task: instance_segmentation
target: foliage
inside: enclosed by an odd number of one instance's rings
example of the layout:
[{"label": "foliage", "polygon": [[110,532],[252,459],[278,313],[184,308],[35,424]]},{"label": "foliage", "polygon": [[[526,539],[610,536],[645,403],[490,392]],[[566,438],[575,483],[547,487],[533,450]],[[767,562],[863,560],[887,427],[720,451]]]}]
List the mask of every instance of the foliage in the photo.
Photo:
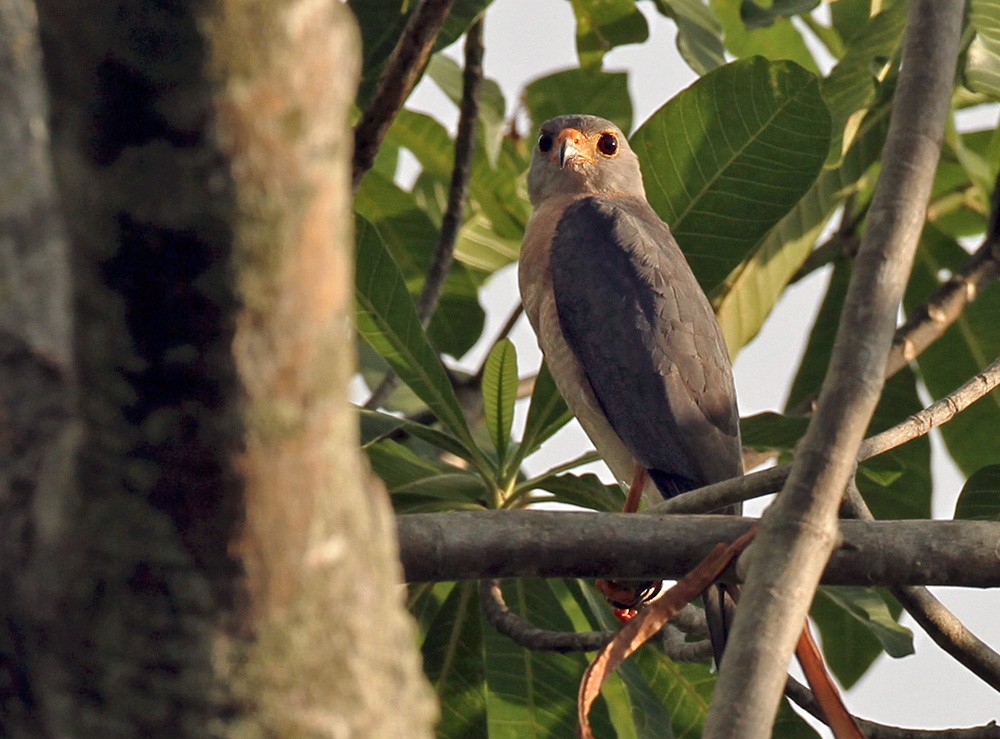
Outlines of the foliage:
[{"label": "foliage", "polygon": [[[828,238],[846,243],[863,228],[893,96],[906,3],[889,3],[873,18],[865,0],[840,0],[824,15],[809,1],[656,0],[655,9],[677,24],[679,51],[701,78],[642,122],[630,139],[643,164],[649,200],[674,231],[699,280],[714,303],[733,355],[751,341],[839,212],[841,227]],[[357,195],[358,317],[363,375],[371,386],[390,366],[405,382],[378,411],[362,413],[363,446],[401,511],[514,508],[545,502],[609,511],[621,508],[623,491],[575,468],[595,458],[590,454],[530,477],[523,462],[571,419],[543,365],[523,415],[516,413],[519,367],[515,345],[487,334],[477,292],[491,276],[513,262],[528,216],[524,177],[534,139],[503,123],[513,111],[494,82],[486,81],[457,261],[430,329],[424,332],[413,308],[437,239],[454,159],[454,140],[443,124],[427,115],[403,109]],[[574,732],[573,702],[583,657],[528,652],[496,633],[482,618],[474,583],[413,587],[410,604],[421,626],[425,667],[442,698],[441,736],[568,736]],[[1000,133],[949,131],[904,309],[913,312],[968,255],[959,240],[984,233],[991,184],[1000,166]],[[629,131],[634,118],[626,73],[602,70],[603,56],[617,45],[645,42],[649,25],[632,0],[572,0],[580,67],[548,73],[526,84],[522,102],[534,125],[559,112],[604,114]],[[657,647],[646,647],[609,683],[593,716],[599,735],[698,737],[715,679],[706,666],[676,664]],[[921,406],[918,387],[936,398],[952,390],[1000,353],[996,323],[1000,289],[991,286],[921,358],[890,380],[871,427],[874,432],[898,423]],[[900,608],[886,592],[864,588],[823,588],[812,610],[833,669],[844,684],[853,684],[883,651],[896,658],[912,652],[910,632],[897,624]],[[742,421],[746,446],[788,456],[807,425],[801,413],[822,382],[851,268],[850,251],[840,248],[784,412],[763,414]],[[948,452],[969,477],[955,516],[996,519],[999,449],[991,442],[1000,404],[996,391],[943,430]],[[860,466],[859,487],[878,518],[929,517],[932,490],[929,441],[924,437]],[[585,630],[611,627],[609,608],[584,582],[524,581],[504,586],[513,609],[546,629]],[[955,110],[1000,97],[996,0],[972,0]],[[354,2],[365,44],[364,79],[357,106],[363,107],[413,2]],[[456,104],[461,98],[461,69],[439,53],[430,64],[428,75]],[[458,38],[489,2],[458,1],[438,48]],[[445,361],[483,344],[494,344],[479,376],[456,374]],[[413,154],[420,170],[411,187],[394,177],[401,149]],[[813,734],[788,711],[776,727],[776,737]]]}]

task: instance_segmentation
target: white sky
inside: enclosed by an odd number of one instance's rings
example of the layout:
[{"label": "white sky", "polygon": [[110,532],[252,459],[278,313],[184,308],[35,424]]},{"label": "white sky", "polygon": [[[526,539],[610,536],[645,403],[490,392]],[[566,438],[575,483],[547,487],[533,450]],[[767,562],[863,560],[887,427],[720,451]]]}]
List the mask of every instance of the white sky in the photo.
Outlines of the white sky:
[{"label": "white sky", "polygon": [[[944,728],[976,725],[1000,718],[1000,696],[938,649],[907,616],[903,622],[914,629],[916,654],[898,661],[883,655],[845,698],[849,708],[862,718],[911,728]],[[496,0],[488,11],[485,29],[485,72],[502,86],[510,112],[525,84],[536,77],[577,64],[574,19],[569,2],[562,0]],[[826,283],[826,273],[811,276],[788,291],[757,338],[739,356],[734,366],[742,415],[780,409]],[[605,70],[629,70],[636,127],[664,102],[697,78],[675,51],[675,25],[658,14],[649,1],[638,3],[650,24],[650,38],[646,43],[614,50],[605,58]],[[936,593],[981,638],[1000,650],[1000,591],[937,589]],[[514,269],[501,271],[482,294],[488,323],[484,336],[491,340],[518,299]],[[944,453],[940,439],[934,439],[935,517],[950,519],[962,479]],[[559,434],[530,460],[536,471],[576,456],[591,446],[576,423]],[[423,81],[407,106],[428,112],[455,129],[456,108],[427,80]],[[523,319],[511,337],[517,346],[522,377],[537,367],[539,356],[531,329]],[[996,107],[963,118],[962,124],[976,127],[996,125]],[[483,341],[465,360],[474,369],[488,348]],[[460,62],[462,52],[457,44],[447,52]]]}]

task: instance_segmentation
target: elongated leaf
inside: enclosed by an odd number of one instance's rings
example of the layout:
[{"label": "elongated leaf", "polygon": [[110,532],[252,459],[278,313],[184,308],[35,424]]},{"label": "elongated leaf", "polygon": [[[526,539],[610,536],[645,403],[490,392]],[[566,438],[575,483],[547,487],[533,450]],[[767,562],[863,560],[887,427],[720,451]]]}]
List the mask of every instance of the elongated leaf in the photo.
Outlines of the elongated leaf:
[{"label": "elongated leaf", "polygon": [[682,57],[695,72],[702,76],[725,63],[725,53],[722,28],[710,7],[699,0],[656,0],[655,5],[660,12],[677,23],[677,48]]},{"label": "elongated leaf", "polygon": [[[1000,354],[1000,333],[997,329],[997,317],[1000,313],[1000,286],[995,284],[984,290],[963,312],[945,334],[918,357],[918,364],[926,387],[934,398],[939,398],[952,391],[976,374]],[[995,390],[981,399],[939,429],[951,456],[967,476],[985,466],[1000,463],[1000,448],[996,443],[995,430],[1000,413],[1000,391]],[[939,285],[939,275],[956,269],[968,259],[968,253],[956,243],[931,227],[925,227],[904,302],[909,313]]]},{"label": "elongated leaf", "polygon": [[361,443],[364,448],[400,431],[426,442],[437,449],[444,451],[471,462],[472,456],[463,444],[454,436],[444,431],[391,415],[365,409],[358,409],[361,420]]},{"label": "elongated leaf", "polygon": [[357,223],[357,257],[356,280],[359,309],[356,318],[358,332],[392,367],[406,384],[415,391],[435,414],[468,449],[474,449],[473,442],[453,389],[444,368],[422,329],[411,299],[398,268],[386,249],[376,229],[359,217]]},{"label": "elongated leaf", "polygon": [[486,360],[482,381],[482,392],[486,424],[497,453],[499,469],[504,468],[513,420],[515,402],[517,398],[518,378],[516,349],[509,339],[504,338],[495,345]]},{"label": "elongated leaf", "polygon": [[1000,0],[972,0],[969,19],[976,32],[976,36],[968,48],[964,73],[966,85],[972,90],[988,95],[994,99],[1000,99]]},{"label": "elongated leaf", "polygon": [[888,126],[889,109],[885,105],[871,114],[863,124],[860,134],[839,167],[823,171],[814,184],[795,206],[753,249],[747,258],[711,296],[731,354],[746,345],[758,332],[787,285],[815,245],[815,241],[836,209],[850,193],[855,192],[866,182],[864,176],[880,153]]},{"label": "elongated leaf", "polygon": [[534,452],[546,441],[572,419],[572,415],[555,385],[554,381],[546,365],[543,362],[537,375],[528,411],[523,437],[515,458],[515,464],[519,465],[522,460]]},{"label": "elongated leaf", "polygon": [[744,0],[741,5],[740,14],[745,26],[750,29],[771,27],[777,20],[809,12],[819,4],[819,0],[773,0],[766,8],[753,0]]},{"label": "elongated leaf", "polygon": [[421,648],[424,670],[438,696],[441,713],[441,719],[437,729],[437,737],[489,737],[486,716],[487,691],[483,650],[483,631],[479,613],[478,584],[474,582],[463,582],[453,588],[426,628],[424,641]]},{"label": "elongated leaf", "polygon": [[554,496],[553,501],[577,506],[588,509],[609,512],[621,511],[626,498],[620,486],[603,484],[596,475],[591,474],[577,475],[569,473],[552,476],[547,475],[524,485],[551,492]]},{"label": "elongated leaf", "polygon": [[990,465],[976,471],[966,482],[956,503],[954,518],[961,519],[1000,521],[1000,465]]},{"label": "elongated leaf", "polygon": [[813,184],[824,160],[829,134],[829,115],[821,99],[816,78],[795,64],[755,58],[726,65],[706,75],[653,114],[632,137],[632,145],[642,164],[648,200],[671,228],[702,287],[710,294]]},{"label": "elongated leaf", "polygon": [[877,589],[861,588],[833,588],[824,586],[819,589],[811,609],[811,615],[819,628],[822,637],[824,653],[828,666],[844,687],[851,687],[868,669],[877,657],[887,650],[885,644],[889,644],[899,657],[912,652],[912,633],[896,622],[901,610],[893,599],[891,609]]},{"label": "elongated leaf", "polygon": [[794,417],[768,412],[764,412],[740,419],[741,439],[744,446],[758,450],[791,451],[804,433],[808,426],[808,419],[804,417]]},{"label": "elongated leaf", "polygon": [[[579,682],[587,663],[586,656],[580,653],[562,654],[530,651],[519,646],[506,637],[496,633],[488,623],[483,623],[485,672],[487,680],[487,713],[490,739],[520,739],[524,737],[573,737],[576,731],[576,695]],[[511,610],[544,630],[571,631],[576,627],[567,612],[568,603],[559,600],[546,580],[522,579],[503,583],[505,598]],[[602,699],[595,707],[593,722],[597,736],[614,736],[605,704]]]},{"label": "elongated leaf", "polygon": [[907,3],[897,3],[871,19],[850,42],[844,56],[821,83],[821,90],[832,116],[832,137],[828,165],[840,162],[858,132],[861,115],[875,100],[881,80],[877,75],[888,71],[888,62],[896,55],[900,45],[906,16]]},{"label": "elongated leaf", "polygon": [[623,72],[606,72],[574,68],[556,72],[530,82],[525,89],[524,100],[535,128],[552,117],[569,113],[588,113],[609,119],[627,134],[631,129],[633,112],[631,100],[627,85],[627,74]]},{"label": "elongated leaf", "polygon": [[642,13],[636,8],[635,0],[570,0],[577,20],[576,44],[581,69],[599,69],[605,53],[616,46],[644,42],[648,37],[648,26]]}]

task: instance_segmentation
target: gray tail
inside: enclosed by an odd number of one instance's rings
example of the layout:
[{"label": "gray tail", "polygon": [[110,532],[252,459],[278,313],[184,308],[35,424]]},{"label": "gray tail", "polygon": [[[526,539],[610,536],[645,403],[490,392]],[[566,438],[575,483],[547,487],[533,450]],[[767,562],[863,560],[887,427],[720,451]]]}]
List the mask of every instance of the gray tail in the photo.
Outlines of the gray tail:
[{"label": "gray tail", "polygon": [[715,663],[718,668],[721,664],[723,654],[735,611],[739,590],[737,586],[721,583],[716,583],[709,587],[702,596]]}]

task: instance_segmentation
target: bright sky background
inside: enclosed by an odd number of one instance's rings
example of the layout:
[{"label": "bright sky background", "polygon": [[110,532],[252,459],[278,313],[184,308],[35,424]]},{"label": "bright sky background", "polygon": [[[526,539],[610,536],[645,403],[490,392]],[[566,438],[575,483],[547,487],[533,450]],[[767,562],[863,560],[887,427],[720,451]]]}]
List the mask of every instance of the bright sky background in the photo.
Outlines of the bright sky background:
[{"label": "bright sky background", "polygon": [[[916,654],[896,661],[884,655],[845,698],[849,708],[860,717],[909,728],[943,728],[978,725],[1000,718],[1000,696],[936,647],[906,615],[903,622],[914,629]],[[535,78],[576,64],[574,16],[566,0],[495,0],[487,13],[485,31],[485,72],[504,89],[509,115],[525,84]],[[758,337],[737,358],[735,368],[741,415],[780,409],[826,283],[826,272],[811,276],[787,292]],[[650,39],[643,44],[618,48],[605,57],[605,70],[629,70],[636,127],[664,102],[697,78],[680,58],[674,45],[675,25],[657,13],[649,1],[638,3],[650,24]],[[939,588],[934,591],[981,638],[1000,650],[1000,591],[980,591]],[[483,295],[488,324],[484,336],[493,338],[518,298],[515,270],[508,268],[496,276]],[[933,439],[935,487],[934,517],[950,519],[962,480],[937,439]],[[591,444],[574,422],[528,461],[538,471],[582,453]],[[436,116],[454,131],[457,110],[429,80],[422,81],[408,105]],[[522,377],[536,369],[540,357],[530,328],[523,319],[511,336],[517,346]],[[997,105],[962,118],[965,127],[980,128],[997,125]],[[480,345],[465,359],[470,368],[476,368],[488,346]],[[447,53],[461,61],[461,45],[454,45]]]}]

